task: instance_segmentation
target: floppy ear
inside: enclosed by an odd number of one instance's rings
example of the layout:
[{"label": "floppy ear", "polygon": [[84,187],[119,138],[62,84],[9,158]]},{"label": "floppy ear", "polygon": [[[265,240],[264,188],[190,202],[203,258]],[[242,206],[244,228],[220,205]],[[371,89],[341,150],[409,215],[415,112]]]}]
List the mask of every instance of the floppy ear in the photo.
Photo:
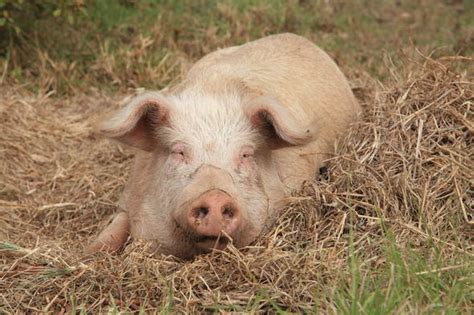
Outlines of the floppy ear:
[{"label": "floppy ear", "polygon": [[246,115],[250,120],[251,124],[256,128],[258,128],[265,138],[271,150],[296,145],[301,145],[312,141],[316,134],[316,128],[310,125],[306,126],[299,122],[289,110],[273,97],[267,96],[260,96],[247,103],[244,107],[244,111]]},{"label": "floppy ear", "polygon": [[126,106],[112,114],[109,118],[104,119],[99,123],[98,132],[107,137],[115,139],[121,142],[138,148],[147,151],[152,151],[156,148],[158,143],[155,133],[156,127],[161,124],[166,123],[169,114],[170,106],[164,96],[157,92],[147,92],[133,98]]},{"label": "floppy ear", "polygon": [[86,247],[85,252],[87,254],[91,254],[102,251],[113,253],[119,251],[125,244],[128,238],[130,231],[130,223],[128,215],[126,212],[121,212],[114,216],[112,221],[97,237],[93,242]]}]

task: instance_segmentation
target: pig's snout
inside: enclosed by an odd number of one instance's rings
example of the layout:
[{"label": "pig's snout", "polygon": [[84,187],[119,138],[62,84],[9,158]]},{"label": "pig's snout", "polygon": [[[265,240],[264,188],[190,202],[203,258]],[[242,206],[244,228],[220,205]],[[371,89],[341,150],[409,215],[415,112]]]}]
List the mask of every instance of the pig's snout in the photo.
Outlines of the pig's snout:
[{"label": "pig's snout", "polygon": [[232,236],[240,226],[241,222],[241,211],[237,204],[230,195],[220,190],[214,189],[203,194],[193,201],[186,213],[186,219],[189,226],[197,237],[203,241],[215,239],[221,237]]}]

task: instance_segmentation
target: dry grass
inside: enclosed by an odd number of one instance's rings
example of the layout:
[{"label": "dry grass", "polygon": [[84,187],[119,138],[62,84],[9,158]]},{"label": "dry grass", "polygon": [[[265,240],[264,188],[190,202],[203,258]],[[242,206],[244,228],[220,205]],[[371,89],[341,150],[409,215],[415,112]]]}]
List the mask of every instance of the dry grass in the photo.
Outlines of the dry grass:
[{"label": "dry grass", "polygon": [[[164,312],[237,311],[308,311],[319,309],[322,313],[344,311],[344,305],[358,294],[355,285],[360,289],[374,279],[383,280],[372,290],[378,290],[388,299],[397,275],[384,281],[383,273],[396,265],[390,255],[400,253],[401,266],[408,262],[408,253],[414,252],[422,258],[428,268],[409,275],[409,281],[432,272],[441,256],[445,263],[437,273],[472,267],[474,227],[473,209],[473,154],[474,110],[472,80],[466,74],[453,72],[445,61],[428,60],[407,75],[394,75],[394,83],[387,87],[364,82],[355,90],[365,107],[364,119],[339,145],[338,154],[330,161],[327,176],[317,182],[307,184],[282,213],[275,227],[253,246],[240,251],[232,249],[201,256],[191,262],[146,254],[146,244],[134,242],[120,255],[85,259],[78,254],[91,237],[103,226],[105,218],[114,212],[114,206],[125,180],[131,155],[116,145],[95,137],[86,120],[118,100],[105,95],[80,95],[66,99],[55,99],[46,94],[34,95],[17,86],[2,87],[0,93],[0,175],[0,312],[50,311],[57,312],[88,310],[94,313],[109,311],[147,311],[159,309]],[[430,310],[429,293],[418,300],[413,293],[392,307],[391,311],[416,313]],[[472,302],[473,283],[468,281],[467,295],[456,300],[457,311],[468,313]],[[451,283],[437,290],[441,301],[447,303]],[[472,67],[472,60],[463,60],[463,67]],[[466,276],[454,276],[455,282]]]}]

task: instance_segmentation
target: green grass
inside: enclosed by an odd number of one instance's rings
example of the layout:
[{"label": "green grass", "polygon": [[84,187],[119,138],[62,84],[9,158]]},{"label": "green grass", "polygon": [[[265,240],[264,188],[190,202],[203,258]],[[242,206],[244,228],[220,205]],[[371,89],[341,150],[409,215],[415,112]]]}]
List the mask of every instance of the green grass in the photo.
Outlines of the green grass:
[{"label": "green grass", "polygon": [[[469,0],[457,5],[439,1],[431,1],[425,4],[411,1],[336,1],[332,2],[320,1],[248,0],[237,1],[193,0],[176,1],[168,0],[126,1],[105,0],[101,1],[88,1],[82,10],[74,10],[59,17],[48,16],[36,19],[32,18],[17,19],[23,31],[19,36],[13,38],[3,59],[8,65],[7,78],[41,87],[45,72],[63,78],[49,84],[48,89],[61,93],[70,92],[77,89],[86,90],[92,86],[113,91],[129,87],[164,88],[179,72],[172,63],[179,55],[194,60],[219,47],[238,44],[269,34],[290,31],[309,37],[330,53],[344,68],[368,72],[373,76],[382,80],[388,76],[386,64],[387,55],[398,64],[402,51],[407,53],[413,43],[427,54],[435,48],[443,47],[439,53],[473,55],[474,4]],[[149,45],[143,46],[145,37],[150,41]],[[163,72],[172,71],[167,75],[160,75],[159,70]],[[45,61],[45,52],[49,58]]]},{"label": "green grass", "polygon": [[373,263],[368,261],[364,258],[366,248],[356,248],[350,245],[349,256],[350,266],[347,274],[343,275],[334,296],[338,310],[343,314],[385,314],[402,313],[445,314],[459,314],[462,306],[471,304],[474,300],[474,264],[471,256],[462,253],[450,258],[443,257],[443,247],[434,243],[428,248],[422,248],[415,246],[403,246],[397,245],[396,238],[390,230],[386,230],[382,246],[384,261],[374,268]]}]

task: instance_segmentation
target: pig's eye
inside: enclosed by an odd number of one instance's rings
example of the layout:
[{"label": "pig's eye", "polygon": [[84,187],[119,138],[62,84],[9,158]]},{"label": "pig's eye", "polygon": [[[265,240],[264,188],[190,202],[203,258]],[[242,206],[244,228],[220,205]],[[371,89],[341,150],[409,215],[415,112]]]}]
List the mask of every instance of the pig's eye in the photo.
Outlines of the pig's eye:
[{"label": "pig's eye", "polygon": [[241,158],[245,159],[250,158],[252,158],[254,154],[254,149],[252,147],[248,146],[245,146],[241,148],[240,154]]},{"label": "pig's eye", "polygon": [[172,154],[177,155],[183,156],[184,158],[184,151],[180,150],[175,150],[177,151],[172,151]]},{"label": "pig's eye", "polygon": [[245,158],[243,159],[248,158],[254,157],[253,156],[253,154],[251,153],[242,153],[242,158]]},{"label": "pig's eye", "polygon": [[173,145],[171,149],[171,154],[175,160],[184,161],[185,161],[185,148],[183,144],[179,143],[174,145]]},{"label": "pig's eye", "polygon": [[240,152],[240,164],[247,165],[247,166],[251,165],[252,162],[254,157],[254,150],[252,147],[248,146],[249,147],[245,146],[247,147],[243,147]]}]

